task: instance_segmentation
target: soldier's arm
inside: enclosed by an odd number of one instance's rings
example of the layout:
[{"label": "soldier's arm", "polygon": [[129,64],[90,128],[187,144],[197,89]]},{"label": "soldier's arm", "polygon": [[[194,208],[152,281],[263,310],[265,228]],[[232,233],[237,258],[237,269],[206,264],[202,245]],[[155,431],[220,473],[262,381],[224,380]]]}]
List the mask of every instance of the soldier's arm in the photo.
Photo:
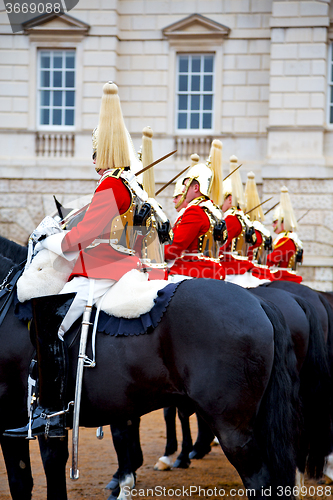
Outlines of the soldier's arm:
[{"label": "soldier's arm", "polygon": [[111,230],[110,223],[117,214],[125,212],[130,203],[130,194],[120,179],[108,177],[104,180],[96,191],[93,197],[90,205],[82,221],[67,233],[62,243],[62,248],[63,252],[71,252],[81,250],[88,246],[98,237],[102,235],[108,239]]},{"label": "soldier's arm", "polygon": [[209,220],[203,209],[197,206],[193,206],[188,208],[185,212],[179,225],[177,225],[174,231],[174,236],[173,243],[169,245],[165,245],[165,260],[172,260],[181,256],[182,252],[186,251],[197,238],[209,230]]}]

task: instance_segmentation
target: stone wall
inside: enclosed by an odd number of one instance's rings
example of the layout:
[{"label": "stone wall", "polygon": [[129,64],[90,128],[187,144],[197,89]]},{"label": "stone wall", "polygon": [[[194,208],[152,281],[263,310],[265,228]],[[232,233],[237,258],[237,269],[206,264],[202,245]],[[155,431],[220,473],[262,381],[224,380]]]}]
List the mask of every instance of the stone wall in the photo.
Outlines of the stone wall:
[{"label": "stone wall", "polygon": [[[242,164],[241,173],[244,184],[250,170],[254,170],[263,201],[273,195],[272,205],[278,200],[281,185],[287,185],[298,218],[311,209],[300,221],[299,236],[304,242],[304,263],[302,271],[306,283],[317,288],[332,290],[333,241],[332,237],[333,127],[327,123],[327,82],[328,50],[333,38],[330,27],[333,11],[331,0],[204,0],[185,0],[178,2],[171,0],[80,0],[70,14],[76,21],[58,19],[45,23],[43,36],[36,30],[13,35],[0,0],[0,231],[2,235],[24,244],[28,236],[44,216],[54,211],[53,194],[63,203],[93,192],[97,178],[91,162],[91,131],[97,125],[102,88],[105,81],[114,80],[118,85],[125,122],[131,134],[136,150],[140,148],[142,129],[148,125],[153,129],[154,157],[159,157],[174,149],[177,132],[175,128],[175,65],[177,52],[214,52],[216,56],[215,118],[214,129],[208,136],[222,140],[224,176],[228,172],[230,155],[236,155]],[[36,54],[39,47],[74,47],[77,52],[77,112],[74,156],[36,155],[36,77],[37,71]],[[175,155],[155,168],[155,177],[158,189],[190,162]],[[171,197],[173,189],[171,185],[157,198],[172,221],[175,216]],[[191,25],[191,16],[197,12],[204,22]],[[181,22],[181,34],[175,34],[172,27]],[[197,30],[197,36],[190,38],[190,30]],[[266,220],[269,227],[271,213]],[[63,29],[67,35],[58,35]]]},{"label": "stone wall", "polygon": [[[304,245],[304,260],[300,272],[303,277],[305,284],[319,290],[331,291],[333,288],[333,275],[332,271],[333,261],[332,253],[333,239],[333,218],[332,214],[333,200],[333,179],[322,180],[314,179],[289,179],[284,182],[292,196],[291,196],[295,213],[297,219],[300,219],[299,224],[298,234]],[[281,186],[281,179],[264,180],[264,199],[273,196],[278,199]],[[267,224],[272,220],[272,212],[267,217]]]},{"label": "stone wall", "polygon": [[21,244],[26,244],[30,235],[40,222],[46,215],[50,215],[56,212],[56,206],[53,198],[53,194],[61,204],[71,208],[71,202],[85,195],[92,194],[95,188],[95,181],[45,180],[35,180],[29,179],[20,181],[7,179],[0,179],[0,234],[9,239]]}]

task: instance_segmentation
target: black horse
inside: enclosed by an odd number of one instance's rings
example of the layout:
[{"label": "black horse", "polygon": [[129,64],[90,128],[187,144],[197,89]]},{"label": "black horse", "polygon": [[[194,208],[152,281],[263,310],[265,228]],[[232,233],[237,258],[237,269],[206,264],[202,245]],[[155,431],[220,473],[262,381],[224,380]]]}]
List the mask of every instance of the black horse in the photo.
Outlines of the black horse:
[{"label": "black horse", "polygon": [[[30,363],[34,353],[34,348],[30,340],[27,325],[19,320],[14,313],[15,305],[14,300],[15,296],[14,289],[10,295],[11,287],[11,280],[22,267],[26,260],[27,254],[27,248],[0,236],[0,286],[3,282],[5,292],[0,299],[0,409],[0,441],[7,473],[9,487],[13,500],[30,500],[32,496],[33,482],[29,451],[29,441],[23,438],[13,439],[2,435],[3,431],[12,426],[20,426],[25,424],[27,420],[27,386]],[[69,456],[68,449],[68,438],[62,439],[48,439],[43,435],[38,437],[40,451],[46,479],[48,500],[67,500],[66,475],[66,465]],[[124,428],[111,427],[111,432],[115,448],[118,449],[119,443],[123,443],[123,433],[129,438],[134,472],[142,465],[143,460],[139,437],[139,419]],[[1,321],[2,312],[9,298],[11,305]],[[7,342],[8,334],[13,336],[12,342]]]},{"label": "black horse", "polygon": [[[332,387],[329,393],[333,398],[333,304],[332,293],[314,290],[304,285],[286,281],[277,281],[263,285],[259,288],[266,288],[270,289],[273,288],[287,291],[306,300],[313,305],[320,319],[323,328],[325,341],[326,342],[331,378]],[[331,412],[333,416],[333,407]]]},{"label": "black horse", "polygon": [[[264,287],[260,286],[249,290],[249,292],[277,304],[286,320],[291,331],[295,353],[297,358],[300,381],[300,397],[302,404],[302,429],[297,454],[297,466],[301,473],[308,472],[309,477],[318,479],[322,476],[326,458],[332,450],[332,417],[332,402],[333,398],[329,348],[326,340],[330,336],[329,329],[330,320],[327,316],[328,329],[326,335],[323,329],[322,323],[315,307],[300,294],[296,295],[281,287],[269,286]],[[296,284],[297,287],[304,286]]]},{"label": "black horse", "polygon": [[[145,335],[126,337],[99,334],[97,338],[97,367],[84,373],[80,425],[91,427],[110,424],[121,427],[127,421],[159,408],[177,404],[180,400],[202,416],[218,438],[227,457],[239,473],[246,488],[253,490],[258,499],[263,497],[263,488],[272,487],[274,497],[287,497],[285,486],[294,486],[295,472],[295,449],[298,436],[298,379],[295,357],[288,329],[280,314],[273,306],[259,302],[246,291],[228,283],[200,279],[180,283],[161,321],[154,331]],[[18,419],[1,425],[11,426],[22,424],[26,379],[32,349],[25,329],[23,338],[16,333],[12,315],[7,315],[8,324],[1,327],[1,342],[6,345],[6,358],[2,361],[14,369],[20,403],[14,407],[13,395],[16,391],[8,391],[6,404],[12,404]],[[75,342],[70,352],[69,392],[73,394],[79,342]],[[118,450],[121,483],[133,470],[126,450]],[[25,344],[21,359],[17,351],[20,343]]]},{"label": "black horse", "polygon": [[[329,364],[329,351],[325,342],[325,336],[320,319],[315,308],[307,301],[286,291],[280,287],[265,287],[249,288],[249,292],[265,300],[269,300],[279,307],[290,329],[297,361],[297,366],[300,376],[300,396],[302,403],[302,423],[303,429],[300,437],[297,455],[297,467],[304,474],[306,467],[310,477],[319,478],[322,474],[326,456],[331,452],[331,445],[332,420],[331,411],[331,384]],[[202,419],[198,419],[198,437],[191,454],[192,441],[188,415],[180,410],[179,415],[182,424],[183,438],[182,450],[176,461],[176,467],[179,463],[184,467],[189,464],[189,458],[200,458],[210,451],[210,444],[213,438],[212,431]],[[167,457],[176,451],[177,447],[175,424],[175,408],[170,408],[165,415],[166,429],[166,443],[165,456]],[[315,295],[315,292],[302,292]]]},{"label": "black horse", "polygon": [[[158,461],[154,467],[155,470],[166,470],[172,468],[188,468],[192,459],[201,459],[211,451],[211,444],[214,439],[214,435],[200,415],[196,414],[198,430],[198,436],[193,446],[190,424],[190,416],[185,408],[172,406],[163,409],[164,420],[166,427],[166,444],[164,454]],[[178,447],[176,428],[176,417],[177,413],[181,424],[182,438],[181,450],[175,461],[172,463],[172,455],[177,451]]]},{"label": "black horse", "polygon": [[[29,452],[29,441],[22,439],[14,439],[2,436],[2,432],[9,427],[24,425],[27,419],[27,384],[29,368],[34,349],[30,341],[27,326],[20,322],[14,315],[14,303],[12,302],[0,328],[0,441],[6,467],[10,491],[13,500],[31,500],[33,484]],[[65,467],[68,459],[68,447],[67,440],[48,440],[43,436],[38,438],[47,484],[47,500],[67,500]],[[27,252],[26,248],[0,237],[0,282],[7,286],[8,293],[0,300],[0,310],[9,297],[11,277],[15,275],[25,261]]]}]

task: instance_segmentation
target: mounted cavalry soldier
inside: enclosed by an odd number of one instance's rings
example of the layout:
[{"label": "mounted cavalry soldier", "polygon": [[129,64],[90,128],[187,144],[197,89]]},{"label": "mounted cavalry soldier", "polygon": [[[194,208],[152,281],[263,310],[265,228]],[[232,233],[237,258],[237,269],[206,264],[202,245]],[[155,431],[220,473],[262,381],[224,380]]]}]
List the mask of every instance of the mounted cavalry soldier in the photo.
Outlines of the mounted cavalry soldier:
[{"label": "mounted cavalry soldier", "polygon": [[266,264],[267,254],[272,248],[272,238],[268,229],[264,226],[263,222],[265,218],[259,196],[255,180],[255,175],[252,171],[247,174],[247,180],[245,188],[246,214],[252,223],[255,233],[255,237],[256,241],[248,247],[248,259],[253,262],[254,266],[251,271],[252,275],[259,279],[269,280],[269,281],[273,280],[269,269]]},{"label": "mounted cavalry soldier", "polygon": [[[178,178],[175,184],[173,196],[173,201],[175,208],[178,213],[186,207],[187,203],[182,195],[183,195],[185,188],[184,182],[185,178],[181,177],[179,178]],[[199,155],[195,154],[191,154],[191,167],[192,167],[198,163],[200,159]],[[179,215],[177,218],[178,219]]]},{"label": "mounted cavalry soldier", "polygon": [[275,211],[273,223],[274,232],[279,235],[274,239],[273,246],[273,251],[267,255],[267,265],[270,266],[270,270],[274,280],[280,280],[291,281],[301,283],[302,277],[297,272],[297,266],[302,262],[303,250],[303,244],[296,234],[297,228],[297,224],[287,187],[284,186],[281,188],[280,203]]},{"label": "mounted cavalry soldier", "polygon": [[224,279],[224,271],[219,262],[219,248],[226,236],[222,213],[218,206],[212,200],[218,202],[220,187],[222,182],[220,173],[222,162],[222,143],[216,140],[212,142],[211,155],[211,167],[202,163],[196,164],[189,169],[183,181],[183,190],[182,195],[176,206],[176,209],[186,203],[186,207],[180,211],[180,215],[173,226],[174,237],[173,242],[165,247],[165,258],[170,267],[169,272],[171,279],[177,280],[177,274],[181,277]]},{"label": "mounted cavalry soldier", "polygon": [[[97,187],[83,218],[75,227],[68,231],[61,230],[37,243],[35,251],[46,248],[67,259],[77,259],[68,281],[59,294],[47,298],[50,309],[43,311],[46,302],[39,303],[44,297],[35,300],[33,330],[35,331],[38,366],[39,390],[39,405],[33,413],[31,420],[26,427],[6,431],[7,436],[29,437],[47,432],[50,437],[65,436],[65,419],[64,415],[66,383],[66,355],[63,337],[70,327],[82,314],[89,298],[91,306],[111,288],[124,274],[133,269],[150,271],[147,259],[142,263],[142,248],[147,249],[147,245],[142,245],[142,241],[149,232],[151,220],[162,214],[162,222],[166,222],[166,218],[155,201],[149,199],[147,194],[138,183],[130,168],[131,164],[128,135],[124,122],[120,105],[117,86],[111,82],[104,85],[98,128],[98,132],[94,134],[94,144],[97,148],[96,169],[100,177]],[[65,306],[63,294],[69,294]],[[141,237],[138,248],[138,236],[141,232]],[[157,212],[152,208],[153,204]]]},{"label": "mounted cavalry soldier", "polygon": [[228,233],[228,238],[220,250],[221,263],[226,272],[226,281],[233,281],[253,268],[254,264],[248,259],[248,250],[249,246],[254,244],[256,240],[254,228],[249,218],[244,215],[245,203],[245,197],[240,175],[237,166],[238,160],[236,156],[230,156],[230,177],[223,182],[223,199],[222,209]]}]

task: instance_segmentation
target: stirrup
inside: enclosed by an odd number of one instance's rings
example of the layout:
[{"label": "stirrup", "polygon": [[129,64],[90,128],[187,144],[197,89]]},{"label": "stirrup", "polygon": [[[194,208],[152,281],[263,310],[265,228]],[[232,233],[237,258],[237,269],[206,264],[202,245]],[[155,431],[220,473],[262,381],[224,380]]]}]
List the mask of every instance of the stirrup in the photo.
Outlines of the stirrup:
[{"label": "stirrup", "polygon": [[50,414],[46,414],[45,412],[41,412],[40,417],[46,419],[50,419],[54,417],[64,415],[70,411],[70,406],[74,406],[74,401],[70,401],[68,404],[67,409],[63,410]]}]

